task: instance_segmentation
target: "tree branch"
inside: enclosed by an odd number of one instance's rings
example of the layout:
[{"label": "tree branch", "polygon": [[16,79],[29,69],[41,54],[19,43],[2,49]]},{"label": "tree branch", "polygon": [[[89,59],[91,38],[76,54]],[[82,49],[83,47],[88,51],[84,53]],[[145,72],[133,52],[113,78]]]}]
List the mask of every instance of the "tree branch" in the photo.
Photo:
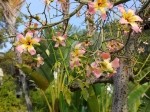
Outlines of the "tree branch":
[{"label": "tree branch", "polygon": [[[35,28],[35,30],[43,29],[54,26],[63,22],[67,20],[73,16],[85,5],[87,5],[88,1],[87,3],[83,2],[80,1],[80,0],[76,0],[81,3],[73,12],[68,15],[69,16],[57,22],[46,25],[38,28]],[[121,0],[116,2],[115,1],[114,6],[118,5],[122,3],[125,3],[131,0]]]},{"label": "tree branch", "polygon": [[34,29],[36,30],[43,29],[54,26],[58,24],[67,20],[76,14],[83,6],[83,4],[80,4],[73,12],[68,15],[69,16],[65,18],[60,21],[54,23],[48,24],[48,25],[37,28]]},{"label": "tree branch", "polygon": [[[82,82],[86,83],[90,85],[98,83],[112,83],[112,77],[105,77],[103,76],[99,78],[92,77],[84,79]],[[72,92],[75,91],[80,90],[81,89],[80,84],[81,83],[77,80],[76,80],[70,85],[69,86],[69,87]]]}]

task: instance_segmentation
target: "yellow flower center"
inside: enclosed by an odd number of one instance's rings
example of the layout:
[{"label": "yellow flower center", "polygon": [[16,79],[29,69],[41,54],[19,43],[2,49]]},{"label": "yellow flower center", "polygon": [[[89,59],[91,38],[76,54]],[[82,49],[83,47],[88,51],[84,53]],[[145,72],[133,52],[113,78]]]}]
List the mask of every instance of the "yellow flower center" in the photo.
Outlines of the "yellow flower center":
[{"label": "yellow flower center", "polygon": [[32,42],[31,41],[27,41],[27,45],[31,45]]},{"label": "yellow flower center", "polygon": [[96,2],[97,8],[101,8],[104,7],[102,8],[107,7],[107,1],[105,0],[100,1],[102,0],[99,1],[99,0]]},{"label": "yellow flower center", "polygon": [[127,12],[123,13],[123,18],[129,22],[130,24],[130,22],[134,22],[136,19],[134,15],[130,12]]},{"label": "yellow flower center", "polygon": [[62,42],[64,40],[63,37],[59,36],[57,38],[56,36],[56,40],[59,42]]}]

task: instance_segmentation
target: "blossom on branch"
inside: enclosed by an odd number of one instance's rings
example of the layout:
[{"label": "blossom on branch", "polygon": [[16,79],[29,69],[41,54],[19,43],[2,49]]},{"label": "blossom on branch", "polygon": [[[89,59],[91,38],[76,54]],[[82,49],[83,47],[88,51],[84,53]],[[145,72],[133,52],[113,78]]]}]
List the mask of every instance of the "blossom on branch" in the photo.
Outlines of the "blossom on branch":
[{"label": "blossom on branch", "polygon": [[81,66],[80,62],[80,58],[76,57],[70,57],[70,68],[73,69],[76,67]]},{"label": "blossom on branch", "polygon": [[75,46],[73,50],[70,54],[70,68],[73,69],[75,67],[81,66],[80,61],[82,60],[80,59],[86,51],[82,44],[83,43],[79,43],[76,45]]},{"label": "blossom on branch", "polygon": [[18,40],[19,41],[15,43],[16,47],[16,49],[19,53],[23,53],[24,51],[28,51],[31,55],[35,55],[36,54],[36,50],[34,49],[33,45],[41,45],[39,43],[41,39],[36,37],[37,38],[33,38],[33,33],[30,32],[26,33],[26,34],[25,38],[22,34],[18,34],[17,36]]},{"label": "blossom on branch", "polygon": [[79,57],[84,56],[82,55],[86,52],[84,46],[83,48],[82,43],[78,43],[80,44],[75,45],[73,52],[71,52],[71,55],[74,57]]},{"label": "blossom on branch", "polygon": [[54,36],[53,35],[52,40],[56,42],[55,45],[55,47],[59,47],[59,45],[66,46],[65,39],[66,41],[67,36],[65,35],[61,35],[60,31],[59,33],[58,31],[57,36]]},{"label": "blossom on branch", "polygon": [[91,65],[91,70],[93,74],[96,78],[99,78],[101,76],[102,72],[102,71],[98,63],[96,62],[92,62]]},{"label": "blossom on branch", "polygon": [[103,74],[110,74],[108,75],[116,73],[117,68],[119,68],[120,64],[119,65],[119,60],[120,59],[116,58],[111,62],[110,61],[111,57],[109,53],[102,52],[100,56],[101,58],[101,60],[97,60],[91,63],[90,66],[86,66],[86,70],[87,74],[88,77],[91,73],[97,78],[98,78]]},{"label": "blossom on branch", "polygon": [[105,20],[107,15],[106,16],[106,12],[107,10],[112,8],[113,7],[112,3],[111,3],[107,0],[98,0],[95,2],[89,2],[88,4],[89,8],[88,12],[91,14],[95,14],[97,10],[98,11],[99,10],[101,14],[102,19]]},{"label": "blossom on branch", "polygon": [[118,57],[117,59],[116,57],[111,63],[110,60],[111,58],[109,53],[102,52],[104,53],[101,54],[101,56],[103,60],[104,61],[100,62],[101,68],[103,72],[114,73],[116,73],[116,69],[120,66],[119,61]]},{"label": "blossom on branch", "polygon": [[122,6],[121,4],[119,7],[120,12],[122,13],[122,17],[119,22],[122,24],[126,24],[131,25],[132,28],[136,33],[141,32],[141,29],[136,22],[142,22],[143,21],[139,16],[135,15],[135,14],[134,10],[128,9],[130,10],[126,11],[125,10]]}]

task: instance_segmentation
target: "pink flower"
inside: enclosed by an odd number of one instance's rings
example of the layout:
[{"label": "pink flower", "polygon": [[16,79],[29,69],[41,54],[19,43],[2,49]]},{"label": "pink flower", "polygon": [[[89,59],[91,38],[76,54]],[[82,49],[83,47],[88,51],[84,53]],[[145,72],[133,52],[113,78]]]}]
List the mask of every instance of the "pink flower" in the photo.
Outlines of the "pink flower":
[{"label": "pink flower", "polygon": [[90,66],[88,64],[86,67],[86,72],[88,77],[89,77],[91,73],[97,78],[99,78],[101,75],[102,74],[101,69],[98,64],[97,62],[92,62]]},{"label": "pink flower", "polygon": [[81,66],[80,61],[81,60],[77,57],[74,57],[70,59],[70,68],[73,69],[76,67]]},{"label": "pink flower", "polygon": [[83,48],[82,43],[77,43],[79,44],[75,45],[74,49],[71,53],[72,56],[75,57],[82,57],[83,55],[86,51],[84,47]]},{"label": "pink flower", "polygon": [[91,62],[91,70],[93,74],[96,78],[99,78],[100,77],[102,73],[101,68],[100,68],[98,63],[97,62],[93,62],[92,64]]},{"label": "pink flower", "polygon": [[124,8],[121,6],[119,6],[119,10],[120,10],[122,14],[122,18],[120,19],[120,23],[123,24],[127,24],[131,25],[132,28],[136,33],[141,32],[141,29],[136,22],[142,22],[143,21],[139,16],[135,15],[135,12],[134,11],[130,9],[126,12]]},{"label": "pink flower", "polygon": [[40,45],[39,42],[41,39],[39,38],[33,38],[33,33],[29,32],[25,34],[27,35],[25,37],[21,34],[19,34],[17,35],[18,41],[16,44],[16,50],[20,53],[22,53],[27,50],[31,55],[32,55],[36,54],[36,50],[34,49],[33,45]]},{"label": "pink flower", "polygon": [[89,14],[91,14],[91,15],[96,13],[96,10],[94,6],[95,3],[93,2],[88,2],[89,9],[88,10]]},{"label": "pink flower", "polygon": [[119,60],[119,58],[115,58],[111,63],[113,68],[116,69],[120,67]]},{"label": "pink flower", "polygon": [[88,5],[89,7],[88,12],[91,14],[95,14],[97,10],[98,12],[98,9],[101,13],[101,16],[103,20],[105,20],[107,15],[106,16],[106,12],[107,10],[112,8],[113,6],[109,1],[105,0],[98,0],[95,2],[89,2]]},{"label": "pink flower", "polygon": [[52,37],[53,41],[57,42],[55,43],[55,47],[59,47],[59,45],[66,46],[65,41],[67,37],[68,36],[64,35],[62,36],[60,32],[59,33],[58,31],[57,36],[54,36]]},{"label": "pink flower", "polygon": [[39,66],[44,64],[44,59],[39,55],[41,54],[38,54],[36,59],[37,61],[37,67],[41,67]]},{"label": "pink flower", "polygon": [[83,46],[82,47],[82,43],[77,43],[79,44],[76,44],[73,50],[70,54],[70,66],[72,70],[75,66],[76,67],[81,66],[80,61],[81,60],[80,57],[82,57],[85,52],[86,52]]},{"label": "pink flower", "polygon": [[121,65],[119,65],[119,60],[120,59],[116,58],[111,62],[110,61],[111,58],[110,53],[106,53],[104,51],[101,55],[101,56],[103,60],[104,61],[100,62],[101,69],[103,72],[114,73],[115,73],[117,68]]}]

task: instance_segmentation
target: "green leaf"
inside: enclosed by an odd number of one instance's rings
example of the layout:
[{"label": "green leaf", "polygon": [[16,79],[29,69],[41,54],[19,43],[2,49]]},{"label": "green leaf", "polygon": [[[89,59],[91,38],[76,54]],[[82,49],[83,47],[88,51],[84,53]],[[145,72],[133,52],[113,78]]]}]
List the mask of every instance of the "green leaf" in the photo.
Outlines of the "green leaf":
[{"label": "green leaf", "polygon": [[99,108],[100,110],[98,100],[96,95],[95,94],[94,90],[92,86],[90,86],[90,88],[88,90],[89,93],[89,97],[87,101],[90,111],[91,112],[100,112],[100,111]]},{"label": "green leaf", "polygon": [[67,106],[68,107],[66,103],[62,92],[60,92],[59,99],[60,112],[68,112]]},{"label": "green leaf", "polygon": [[48,80],[38,72],[31,69],[31,67],[27,65],[21,65],[23,66],[19,66],[22,71],[27,75],[29,75],[32,80],[34,80],[35,84],[40,88],[43,90],[46,90],[48,88],[49,84]]},{"label": "green leaf", "polygon": [[64,96],[66,100],[69,105],[71,104],[71,93],[69,89],[67,88],[65,88]]},{"label": "green leaf", "polygon": [[128,103],[130,112],[137,112],[138,109],[141,103],[140,99],[145,92],[150,88],[150,84],[149,86],[147,83],[142,85],[136,85],[138,86],[134,88],[136,89],[132,90],[133,91],[129,94],[128,99]]},{"label": "green leaf", "polygon": [[150,67],[148,67],[144,69],[139,73],[141,74],[134,78],[138,81],[140,81],[146,77],[150,72]]},{"label": "green leaf", "polygon": [[138,112],[149,112],[150,110],[150,99],[146,98],[144,98],[143,101],[142,105],[141,103],[139,110],[138,108]]},{"label": "green leaf", "polygon": [[88,93],[87,89],[83,88],[81,94],[82,94],[84,99],[87,101],[89,97],[89,93]]}]

